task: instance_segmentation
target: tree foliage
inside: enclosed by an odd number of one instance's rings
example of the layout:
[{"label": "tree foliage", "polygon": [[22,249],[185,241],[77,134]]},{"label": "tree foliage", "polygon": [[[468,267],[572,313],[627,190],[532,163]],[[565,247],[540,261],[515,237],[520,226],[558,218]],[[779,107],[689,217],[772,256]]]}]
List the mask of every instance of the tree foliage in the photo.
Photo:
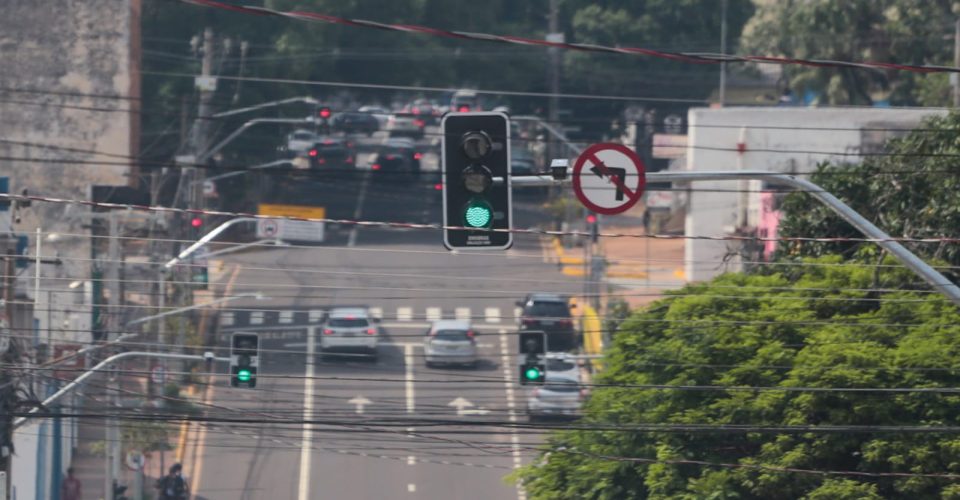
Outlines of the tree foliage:
[{"label": "tree foliage", "polygon": [[[743,44],[746,51],[790,57],[848,61],[876,61],[909,64],[946,64],[952,61],[953,44],[943,38],[953,30],[952,0],[769,0],[761,2],[757,12],[744,31]],[[945,75],[922,75],[893,70],[887,71],[867,71],[848,69],[791,66],[783,68],[790,87],[796,92],[812,91],[820,95],[820,102],[826,104],[869,104],[888,100],[894,104],[944,105],[949,101]]]},{"label": "tree foliage", "polygon": [[[760,274],[727,274],[705,284],[691,285],[631,316],[619,329],[586,407],[582,425],[609,428],[554,432],[538,461],[518,473],[532,499],[620,499],[633,498],[720,499],[931,498],[956,494],[950,480],[927,478],[878,478],[781,472],[777,468],[871,472],[960,473],[960,438],[954,435],[875,433],[748,433],[630,432],[630,424],[797,425],[875,426],[880,425],[958,425],[957,396],[913,393],[875,394],[724,390],[651,390],[624,385],[670,385],[742,387],[955,387],[960,380],[960,329],[956,307],[937,294],[914,291],[871,293],[868,288],[900,289],[917,278],[900,267],[845,266],[838,256],[805,261],[811,265]],[[683,463],[689,460],[711,462],[716,466]],[[722,466],[718,464],[770,467],[762,468]]]},{"label": "tree foliage", "polygon": [[[889,142],[884,155],[868,157],[858,165],[821,164],[810,179],[838,197],[894,237],[917,238],[957,237],[960,226],[960,171],[960,113],[928,119],[914,132]],[[781,236],[862,237],[861,233],[820,204],[810,202],[808,195],[798,193],[789,195],[782,206],[784,214],[779,230]],[[796,242],[780,244],[780,257],[810,256],[833,254],[876,259],[877,247],[872,243],[829,243]],[[923,258],[944,260],[953,265],[960,265],[960,247],[952,243],[913,243],[906,246]]]}]

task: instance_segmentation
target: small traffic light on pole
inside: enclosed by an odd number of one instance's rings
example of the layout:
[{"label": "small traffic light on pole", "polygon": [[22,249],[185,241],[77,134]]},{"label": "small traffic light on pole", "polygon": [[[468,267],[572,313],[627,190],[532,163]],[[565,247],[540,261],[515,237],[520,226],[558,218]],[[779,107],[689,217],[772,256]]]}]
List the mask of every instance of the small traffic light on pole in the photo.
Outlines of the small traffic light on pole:
[{"label": "small traffic light on pole", "polygon": [[[459,112],[446,114],[441,121],[442,136],[441,155],[443,178],[443,201],[444,245],[450,249],[508,249],[512,244],[512,211],[509,120],[505,114],[494,112]],[[463,229],[450,229],[451,226]]]},{"label": "small traffic light on pole", "polygon": [[258,334],[252,333],[234,333],[231,339],[230,367],[231,381],[231,386],[236,387],[245,386],[251,388],[256,387],[256,381],[259,363],[259,338]]},{"label": "small traffic light on pole", "polygon": [[547,372],[545,362],[543,358],[547,351],[547,337],[545,332],[541,331],[523,331],[519,333],[519,353],[525,355],[525,357],[519,368],[520,382],[521,385],[540,385],[544,383]]}]

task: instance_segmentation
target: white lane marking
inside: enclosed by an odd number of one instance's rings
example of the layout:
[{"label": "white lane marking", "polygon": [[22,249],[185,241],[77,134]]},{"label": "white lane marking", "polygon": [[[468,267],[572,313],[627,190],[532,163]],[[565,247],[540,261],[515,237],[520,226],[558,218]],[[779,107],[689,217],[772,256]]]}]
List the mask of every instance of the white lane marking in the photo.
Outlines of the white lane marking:
[{"label": "white lane marking", "polygon": [[426,310],[426,319],[429,321],[436,321],[442,319],[442,309],[438,307],[428,307]]},{"label": "white lane marking", "polygon": [[[433,324],[425,321],[412,321],[408,322],[404,322],[382,322],[381,326],[385,328],[408,329],[425,329]],[[471,326],[476,330],[490,330],[495,331],[503,327],[502,325],[478,323],[475,323]],[[511,331],[515,330],[515,328],[511,327]],[[259,329],[256,331],[261,331],[264,329]]]},{"label": "white lane marking", "polygon": [[408,321],[412,320],[413,312],[411,307],[397,307],[397,321]]},{"label": "white lane marking", "polygon": [[[360,220],[362,216],[363,203],[364,203],[370,182],[370,172],[368,171],[364,173],[362,184],[357,200],[357,205],[353,217],[354,220]],[[359,225],[354,224],[350,231],[348,239],[348,247],[355,247],[359,228]]]},{"label": "white lane marking", "polygon": [[457,320],[461,320],[465,321],[470,320],[471,313],[471,309],[468,307],[459,307],[455,309],[455,316]]},{"label": "white lane marking", "polygon": [[[503,368],[504,386],[507,399],[508,415],[510,423],[517,423],[517,418],[515,396],[513,388],[514,383],[512,366],[508,348],[508,338],[506,329],[499,329],[501,364]],[[519,437],[515,426],[511,426],[511,453],[513,457],[513,467],[518,469],[521,465],[521,459],[519,441]],[[516,484],[518,500],[526,500],[526,496],[525,491],[521,485]]]},{"label": "white lane marking", "polygon": [[251,325],[259,325],[263,323],[264,319],[264,311],[252,311],[250,314],[250,319],[249,321]]},{"label": "white lane marking", "polygon": [[220,321],[221,326],[229,326],[233,325],[234,321],[234,316],[233,312],[229,311],[221,312]]},{"label": "white lane marking", "polygon": [[[413,371],[414,367],[414,345],[408,343],[404,348],[405,376],[406,402],[406,409],[408,414],[413,414],[415,410],[414,387],[414,375]],[[412,428],[408,430],[412,433]]]},{"label": "white lane marking", "polygon": [[366,406],[373,402],[366,398],[361,395],[358,395],[347,402],[350,404],[355,405],[355,410],[356,414],[364,414]]},{"label": "white lane marking", "polygon": [[370,307],[369,310],[370,316],[377,319],[382,319],[383,317],[383,309],[380,307]]},{"label": "white lane marking", "polygon": [[489,307],[485,309],[485,318],[486,322],[491,323],[500,323],[500,309],[496,307]]},{"label": "white lane marking", "polygon": [[416,457],[412,455],[411,455],[407,457],[407,465],[411,465],[411,466],[416,464]]},{"label": "white lane marking", "polygon": [[280,311],[278,322],[280,323],[284,323],[288,324],[293,322],[294,318],[294,311]]},{"label": "white lane marking", "polygon": [[308,314],[308,322],[313,323],[321,321],[323,317],[324,311],[320,310],[310,310]]},{"label": "white lane marking", "polygon": [[514,310],[514,318],[518,319],[522,317],[522,308],[519,307],[515,307]]},{"label": "white lane marking", "polygon": [[[305,421],[313,418],[314,395],[314,374],[315,368],[314,364],[316,337],[316,327],[308,328],[305,367],[303,417]],[[309,490],[310,482],[312,442],[313,429],[311,425],[304,423],[302,434],[299,474],[298,500],[310,500]]]},{"label": "white lane marking", "polygon": [[412,493],[416,492],[416,485],[413,483],[409,483],[407,486],[407,488],[408,492]]}]

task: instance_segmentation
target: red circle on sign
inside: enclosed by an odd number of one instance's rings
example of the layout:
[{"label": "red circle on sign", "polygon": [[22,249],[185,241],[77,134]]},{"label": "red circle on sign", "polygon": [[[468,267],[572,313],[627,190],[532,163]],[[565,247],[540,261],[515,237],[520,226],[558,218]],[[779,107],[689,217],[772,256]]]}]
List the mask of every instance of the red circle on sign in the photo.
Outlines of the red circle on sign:
[{"label": "red circle on sign", "polygon": [[[645,184],[645,166],[636,153],[622,144],[608,143],[593,144],[585,149],[577,159],[572,172],[574,192],[581,203],[587,208],[595,212],[607,215],[619,214],[626,211],[638,202],[644,192]],[[581,173],[588,160],[596,167],[608,168],[597,160],[596,153],[607,150],[614,150],[626,156],[632,163],[637,172],[639,180],[636,189],[631,191],[629,187],[625,186],[621,180],[619,185],[614,184],[611,179],[611,189],[622,188],[624,191],[626,201],[622,204],[614,207],[602,207],[590,200],[584,193],[580,178]]]}]

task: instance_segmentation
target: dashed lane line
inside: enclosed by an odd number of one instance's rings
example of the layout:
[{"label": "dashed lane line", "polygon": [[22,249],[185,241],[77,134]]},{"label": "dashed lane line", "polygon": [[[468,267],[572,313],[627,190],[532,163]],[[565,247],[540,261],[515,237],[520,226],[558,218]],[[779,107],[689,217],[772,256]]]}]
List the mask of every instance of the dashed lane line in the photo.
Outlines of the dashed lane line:
[{"label": "dashed lane line", "polygon": [[[499,332],[501,360],[505,391],[507,397],[508,417],[509,421],[513,424],[518,421],[515,397],[515,393],[513,388],[514,382],[512,366],[512,361],[509,354],[507,330],[502,328]],[[522,465],[519,438],[516,426],[511,426],[510,432],[511,444],[511,452],[513,459],[513,469],[519,468]],[[518,483],[516,487],[518,500],[526,500],[526,493],[522,486]]]}]

